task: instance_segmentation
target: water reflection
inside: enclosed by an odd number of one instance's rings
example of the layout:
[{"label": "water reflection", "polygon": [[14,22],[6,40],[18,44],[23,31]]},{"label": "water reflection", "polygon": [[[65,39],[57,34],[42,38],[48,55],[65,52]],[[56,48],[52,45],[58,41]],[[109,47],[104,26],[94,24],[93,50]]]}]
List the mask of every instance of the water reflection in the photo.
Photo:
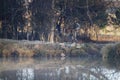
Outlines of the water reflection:
[{"label": "water reflection", "polygon": [[120,80],[120,72],[119,65],[115,66],[114,67],[110,65],[108,66],[109,63],[103,62],[101,60],[95,59],[76,58],[68,59],[45,59],[47,58],[41,59],[24,58],[14,59],[10,58],[8,59],[0,59],[0,80]]}]

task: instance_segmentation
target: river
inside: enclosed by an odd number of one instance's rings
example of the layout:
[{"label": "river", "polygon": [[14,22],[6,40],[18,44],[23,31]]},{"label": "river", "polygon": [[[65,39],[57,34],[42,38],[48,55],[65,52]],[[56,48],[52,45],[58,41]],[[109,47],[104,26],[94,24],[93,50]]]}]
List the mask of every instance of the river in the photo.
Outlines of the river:
[{"label": "river", "polygon": [[120,67],[119,63],[115,63],[110,61],[102,61],[101,59],[97,58],[66,58],[62,57],[64,58],[1,58],[0,61],[0,80],[120,80]]}]

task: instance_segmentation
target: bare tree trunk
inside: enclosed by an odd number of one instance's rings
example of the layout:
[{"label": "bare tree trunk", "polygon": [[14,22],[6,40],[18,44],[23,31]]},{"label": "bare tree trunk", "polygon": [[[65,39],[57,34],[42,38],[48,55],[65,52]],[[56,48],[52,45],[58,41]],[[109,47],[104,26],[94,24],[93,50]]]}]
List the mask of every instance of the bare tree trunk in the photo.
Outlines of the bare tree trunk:
[{"label": "bare tree trunk", "polygon": [[87,10],[87,15],[90,21],[90,25],[92,26],[93,24],[92,17],[91,19],[89,8],[89,4],[88,0],[86,0]]},{"label": "bare tree trunk", "polygon": [[51,26],[52,28],[51,29],[49,41],[52,43],[54,43],[54,35],[55,25],[55,21],[54,10],[54,6],[55,0],[52,0],[52,13],[53,11],[52,17],[53,15]]},{"label": "bare tree trunk", "polygon": [[90,28],[89,26],[90,32],[89,30],[90,34],[89,37],[92,38],[94,38],[96,41],[98,36],[97,34],[97,30],[98,32],[97,27],[98,26],[93,25],[93,23],[90,13],[89,8],[89,4],[88,0],[86,0],[87,8],[87,15],[89,19],[90,23]]},{"label": "bare tree trunk", "polygon": [[27,29],[26,30],[27,36],[26,34],[27,40],[30,40],[32,35],[31,34],[33,29],[31,23],[32,12],[29,8],[29,6],[31,2],[32,1],[28,1],[24,0],[23,8],[24,7],[25,8],[25,12],[23,16],[25,21],[25,26],[23,27]]}]

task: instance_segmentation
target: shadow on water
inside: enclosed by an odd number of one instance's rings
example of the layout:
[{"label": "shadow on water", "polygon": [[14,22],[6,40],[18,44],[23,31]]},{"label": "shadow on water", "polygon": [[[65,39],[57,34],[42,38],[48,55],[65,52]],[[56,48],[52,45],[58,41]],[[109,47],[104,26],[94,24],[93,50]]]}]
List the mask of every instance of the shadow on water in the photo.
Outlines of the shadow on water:
[{"label": "shadow on water", "polygon": [[34,58],[36,59],[30,58],[6,58],[8,59],[2,58],[0,60],[0,80],[120,80],[120,69],[118,63],[113,63],[110,61],[102,62],[102,60],[101,59],[81,58],[67,58],[61,57],[63,58],[54,58],[50,59],[46,58]]}]

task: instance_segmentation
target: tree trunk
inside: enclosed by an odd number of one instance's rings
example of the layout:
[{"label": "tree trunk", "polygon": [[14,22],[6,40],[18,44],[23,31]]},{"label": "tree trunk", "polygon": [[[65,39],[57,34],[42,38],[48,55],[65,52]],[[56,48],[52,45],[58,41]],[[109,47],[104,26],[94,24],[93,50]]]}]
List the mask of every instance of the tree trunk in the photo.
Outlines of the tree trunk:
[{"label": "tree trunk", "polygon": [[90,13],[89,8],[89,4],[88,0],[86,0],[87,10],[87,15],[89,19],[90,23],[90,25],[89,30],[90,28],[90,34],[89,32],[90,36],[88,37],[93,38],[96,40],[97,40],[98,35],[97,34],[97,30],[98,32],[97,27],[98,26],[93,25],[93,23]]},{"label": "tree trunk", "polygon": [[91,19],[89,8],[89,4],[88,0],[86,0],[87,10],[87,15],[89,19],[90,23],[90,26],[94,25],[93,24],[92,17]]},{"label": "tree trunk", "polygon": [[55,4],[54,6],[55,0],[52,0],[52,11],[53,15],[52,13],[53,18],[52,19],[51,26],[52,28],[51,29],[49,41],[52,43],[54,43],[54,36],[55,24],[55,19],[54,12],[54,8]]}]

